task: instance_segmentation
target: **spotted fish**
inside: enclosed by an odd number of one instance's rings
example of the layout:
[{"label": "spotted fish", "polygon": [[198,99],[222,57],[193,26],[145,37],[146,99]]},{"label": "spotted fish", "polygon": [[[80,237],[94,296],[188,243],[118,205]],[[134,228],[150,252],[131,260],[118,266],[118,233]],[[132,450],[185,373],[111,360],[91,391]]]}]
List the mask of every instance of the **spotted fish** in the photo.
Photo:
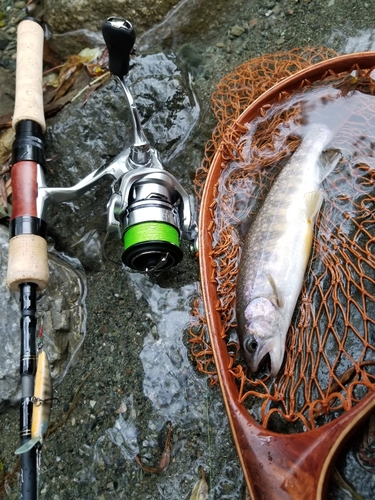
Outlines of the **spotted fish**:
[{"label": "spotted fish", "polygon": [[307,129],[299,146],[274,182],[246,237],[242,251],[239,267],[236,295],[236,307],[239,338],[247,365],[252,372],[256,372],[263,358],[269,353],[271,365],[270,373],[273,378],[277,375],[282,365],[285,349],[285,340],[302,286],[312,247],[314,224],[322,203],[321,183],[342,157],[336,149],[323,152],[332,138],[332,131],[324,124],[312,124]]}]

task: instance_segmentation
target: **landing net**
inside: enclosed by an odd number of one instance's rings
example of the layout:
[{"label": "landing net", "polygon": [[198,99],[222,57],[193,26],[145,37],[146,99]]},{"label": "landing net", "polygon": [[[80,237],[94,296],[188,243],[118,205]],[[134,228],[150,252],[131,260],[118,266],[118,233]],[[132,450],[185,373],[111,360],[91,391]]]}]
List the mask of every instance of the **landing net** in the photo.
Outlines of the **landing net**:
[{"label": "landing net", "polygon": [[[221,81],[213,97],[213,107],[218,123],[211,140],[206,147],[204,160],[195,180],[197,198],[201,197],[203,186],[215,152],[220,148],[224,156],[220,178],[215,188],[214,201],[209,209],[212,216],[206,235],[213,241],[210,259],[213,279],[218,287],[216,310],[220,313],[230,358],[229,369],[238,386],[240,401],[245,404],[252,416],[264,427],[281,432],[296,432],[320,426],[353,406],[369,392],[375,390],[375,256],[375,84],[370,71],[356,67],[349,73],[328,72],[320,82],[304,82],[296,95],[280,95],[278,103],[262,108],[259,116],[249,124],[235,125],[228,129],[251,102],[274,84],[292,73],[335,55],[332,51],[307,49],[260,57],[238,67]],[[306,101],[317,113],[314,120],[320,121],[326,119],[321,103],[339,95],[355,100],[355,109],[329,146],[341,150],[342,158],[338,166],[323,184],[324,202],[316,227],[311,257],[302,291],[287,337],[284,363],[275,381],[269,379],[267,366],[256,374],[248,374],[237,339],[235,305],[236,279],[243,238],[277,175],[300,143],[301,132],[306,116]],[[193,312],[196,319],[190,330],[191,349],[199,370],[207,374],[212,384],[218,380],[201,299],[197,299]]]}]

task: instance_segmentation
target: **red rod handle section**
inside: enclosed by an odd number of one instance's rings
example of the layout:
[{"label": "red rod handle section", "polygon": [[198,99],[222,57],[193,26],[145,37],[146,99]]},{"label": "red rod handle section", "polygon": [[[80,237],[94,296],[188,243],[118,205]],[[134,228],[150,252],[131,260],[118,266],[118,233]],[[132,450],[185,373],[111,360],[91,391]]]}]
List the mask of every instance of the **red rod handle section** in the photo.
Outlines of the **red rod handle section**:
[{"label": "red rod handle section", "polygon": [[18,161],[12,168],[11,173],[12,195],[12,213],[11,218],[15,219],[24,215],[28,215],[37,217],[36,201],[38,188],[37,183],[37,171],[35,162],[29,161]]},{"label": "red rod handle section", "polygon": [[12,195],[12,213],[10,221],[10,235],[7,278],[8,286],[13,290],[18,290],[20,285],[24,283],[35,283],[39,289],[44,289],[48,283],[49,276],[46,235],[46,226],[43,220],[38,217],[37,206],[38,184],[37,186],[38,170],[44,168],[45,163],[43,137],[45,126],[42,79],[43,63],[43,47],[44,33],[42,28],[35,20],[27,19],[19,23],[17,37],[16,97],[13,121],[13,126],[16,134],[13,146],[13,165],[11,171]]}]

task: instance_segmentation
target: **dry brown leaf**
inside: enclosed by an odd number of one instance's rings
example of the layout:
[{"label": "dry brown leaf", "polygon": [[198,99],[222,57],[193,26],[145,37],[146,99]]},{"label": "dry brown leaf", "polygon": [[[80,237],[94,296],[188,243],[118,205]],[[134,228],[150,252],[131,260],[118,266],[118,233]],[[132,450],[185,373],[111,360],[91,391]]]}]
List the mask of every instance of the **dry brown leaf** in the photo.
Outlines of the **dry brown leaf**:
[{"label": "dry brown leaf", "polygon": [[3,130],[0,135],[0,165],[4,164],[9,158],[11,155],[12,151],[12,147],[15,135],[13,130],[12,128],[8,128],[4,130]]},{"label": "dry brown leaf", "polygon": [[102,56],[103,50],[97,48],[93,49],[87,49],[82,50],[79,55],[73,55],[68,57],[66,63],[61,67],[58,78],[58,86],[54,101],[58,100],[61,97],[70,89],[78,75],[84,66],[88,69],[89,73],[97,76],[98,72],[102,71],[101,69],[95,61]]},{"label": "dry brown leaf", "polygon": [[83,66],[83,62],[79,56],[70,56],[67,61],[63,66],[60,71],[58,79],[59,83],[56,94],[54,98],[54,101],[58,100],[61,97],[66,93],[73,84],[79,72]]}]

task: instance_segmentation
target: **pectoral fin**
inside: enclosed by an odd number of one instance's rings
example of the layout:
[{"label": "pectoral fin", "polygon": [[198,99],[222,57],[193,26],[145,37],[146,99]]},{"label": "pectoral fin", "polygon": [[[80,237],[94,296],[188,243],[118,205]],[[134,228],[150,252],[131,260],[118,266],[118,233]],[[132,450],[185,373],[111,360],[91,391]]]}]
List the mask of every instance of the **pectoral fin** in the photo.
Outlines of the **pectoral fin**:
[{"label": "pectoral fin", "polygon": [[323,198],[321,191],[313,191],[305,194],[304,197],[305,206],[306,214],[306,221],[314,223],[322,204]]},{"label": "pectoral fin", "polygon": [[276,307],[282,308],[284,304],[283,301],[282,296],[277,287],[274,279],[272,275],[271,274],[267,274],[267,278],[271,287],[273,292],[273,296],[269,299],[274,305]]}]

